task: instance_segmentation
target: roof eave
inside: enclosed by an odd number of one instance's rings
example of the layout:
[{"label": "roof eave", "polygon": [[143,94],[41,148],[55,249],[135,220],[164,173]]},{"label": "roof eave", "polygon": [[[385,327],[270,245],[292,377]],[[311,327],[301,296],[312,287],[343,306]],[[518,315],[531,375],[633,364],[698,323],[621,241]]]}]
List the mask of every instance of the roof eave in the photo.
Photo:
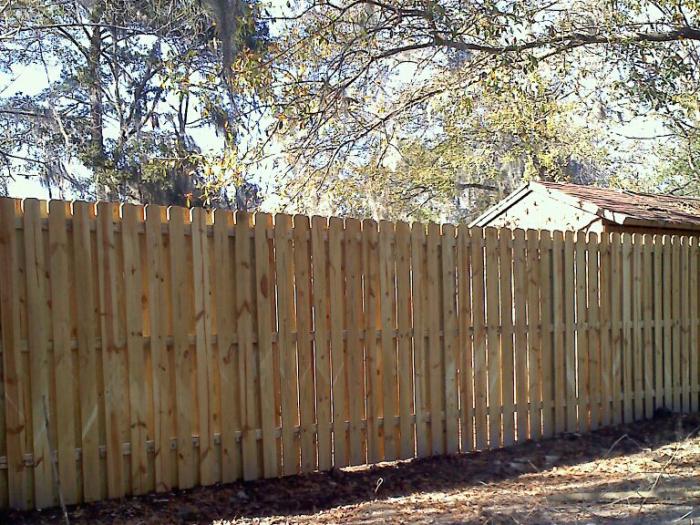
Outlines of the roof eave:
[{"label": "roof eave", "polygon": [[496,204],[490,207],[483,213],[475,219],[469,224],[469,227],[482,227],[487,226],[489,222],[496,218],[525,197],[532,191],[529,182],[519,187],[505,198]]}]

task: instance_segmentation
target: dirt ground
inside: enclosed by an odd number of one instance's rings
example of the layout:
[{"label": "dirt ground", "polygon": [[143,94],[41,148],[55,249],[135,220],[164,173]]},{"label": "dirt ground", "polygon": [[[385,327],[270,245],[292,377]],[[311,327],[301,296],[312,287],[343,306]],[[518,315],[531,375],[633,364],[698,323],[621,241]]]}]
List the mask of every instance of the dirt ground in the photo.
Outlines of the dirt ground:
[{"label": "dirt ground", "polygon": [[[106,524],[273,523],[511,523],[515,524],[576,523],[700,523],[700,414],[689,416],[668,416],[632,425],[606,429],[585,435],[567,435],[558,439],[520,445],[509,449],[399,463],[383,464],[375,467],[219,486],[69,508],[70,524],[102,523]],[[58,523],[62,517],[58,510],[0,515],[0,522],[23,524]]]}]

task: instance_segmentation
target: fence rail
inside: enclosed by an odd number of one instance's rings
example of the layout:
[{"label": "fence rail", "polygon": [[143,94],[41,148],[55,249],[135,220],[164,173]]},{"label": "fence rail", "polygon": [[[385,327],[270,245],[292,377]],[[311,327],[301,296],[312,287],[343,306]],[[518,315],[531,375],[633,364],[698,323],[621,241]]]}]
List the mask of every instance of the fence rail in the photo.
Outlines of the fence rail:
[{"label": "fence rail", "polygon": [[333,218],[239,213],[100,203],[0,199],[0,321],[2,365],[0,416],[0,506],[26,508],[56,505],[59,491],[67,504],[246,479],[255,479],[376,462],[492,448],[651,417],[657,408],[696,412],[700,398],[698,320],[698,238],[690,237],[485,229]]}]

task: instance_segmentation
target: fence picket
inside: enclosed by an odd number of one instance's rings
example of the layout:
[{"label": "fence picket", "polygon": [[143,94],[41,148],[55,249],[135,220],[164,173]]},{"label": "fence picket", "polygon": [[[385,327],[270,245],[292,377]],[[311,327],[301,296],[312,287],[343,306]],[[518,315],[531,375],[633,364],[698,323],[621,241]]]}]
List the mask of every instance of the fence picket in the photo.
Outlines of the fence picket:
[{"label": "fence picket", "polygon": [[[50,444],[48,429],[44,416],[44,406],[48,410],[50,399],[51,364],[48,345],[49,341],[50,324],[48,304],[47,259],[44,248],[44,237],[41,224],[47,214],[46,203],[27,198],[24,202],[24,215],[23,219],[27,301],[27,340],[30,357],[31,396],[29,403],[31,409],[34,468],[34,502],[38,508],[53,506],[57,502],[52,480],[52,448],[54,444]],[[83,469],[86,487],[85,498],[98,499],[100,495],[97,421],[95,417],[93,432],[83,432]],[[85,371],[93,373],[92,377],[84,377],[85,385],[81,384],[81,389],[96,384],[96,370],[86,362]],[[81,410],[84,406],[96,409],[96,387],[94,397],[83,397],[81,391]],[[87,261],[86,285],[89,285],[91,268]],[[94,483],[98,492],[88,491],[87,481]],[[87,317],[82,331],[91,326]],[[92,299],[90,294],[86,301],[88,309]],[[94,342],[89,348],[94,356]],[[92,293],[92,287],[87,287],[84,291]],[[95,311],[89,311],[93,321]]]},{"label": "fence picket", "polygon": [[278,344],[280,355],[279,362],[280,366],[279,370],[281,389],[281,407],[283,475],[297,474],[301,459],[299,437],[296,428],[299,424],[299,417],[297,401],[296,344],[293,333],[296,329],[296,318],[294,304],[294,255],[292,241],[292,216],[279,214],[275,218],[274,234],[275,242],[275,264],[277,279],[278,321]]},{"label": "fence picket", "polygon": [[680,311],[681,303],[680,238],[674,234],[671,238],[671,302],[670,321],[672,325],[671,330],[672,352],[671,363],[672,371],[672,405],[674,413],[682,411],[682,381],[681,340]]},{"label": "fence picket", "polygon": [[396,251],[394,223],[387,221],[381,221],[379,235],[380,308],[381,312],[381,352],[383,383],[383,414],[384,459],[388,461],[397,459],[400,437],[397,416],[398,386],[397,351],[396,290]]},{"label": "fence picket", "polygon": [[347,334],[347,367],[349,410],[349,422],[350,465],[358,465],[364,463],[366,456],[365,442],[366,431],[364,424],[364,402],[365,398],[363,356],[363,348],[360,336],[361,331],[364,326],[362,284],[362,264],[361,257],[362,249],[361,222],[355,219],[346,219],[344,255],[345,259],[346,279],[345,310]]},{"label": "fence picket", "polygon": [[257,316],[257,337],[259,360],[260,392],[263,467],[264,477],[276,477],[279,472],[279,448],[275,434],[278,421],[275,407],[278,399],[278,380],[276,372],[278,363],[274,353],[272,335],[276,328],[275,302],[274,257],[271,240],[273,232],[272,227],[272,216],[264,213],[256,213],[254,219],[255,296]]},{"label": "fence picket", "polygon": [[632,347],[633,399],[633,408],[634,420],[639,420],[643,418],[644,409],[643,388],[643,361],[644,357],[643,346],[643,309],[642,264],[643,260],[642,253],[643,248],[641,235],[635,233],[632,237],[632,286],[631,290],[632,298]]},{"label": "fence picket", "polygon": [[[330,314],[329,303],[327,241],[328,234],[327,219],[320,217],[313,217],[311,232],[313,280],[314,339],[316,390],[318,453],[318,470],[327,470],[331,468],[332,464],[331,431],[331,371],[330,334]],[[260,256],[256,252],[256,258]]]},{"label": "fence picket", "polygon": [[690,412],[697,412],[700,404],[700,372],[699,368],[700,352],[698,333],[698,302],[699,297],[698,290],[698,237],[690,237],[689,242],[689,254],[690,258],[689,267],[689,283],[688,283],[690,295],[689,301],[690,331],[690,363],[689,367],[690,375]]},{"label": "fence picket", "polygon": [[487,342],[488,376],[488,404],[489,426],[489,445],[492,449],[501,447],[502,425],[501,353],[499,331],[500,326],[499,309],[498,230],[493,228],[486,228],[485,233],[486,300]]},{"label": "fence picket", "polygon": [[444,379],[440,382],[444,384],[445,394],[445,452],[449,454],[457,453],[459,449],[459,403],[458,380],[458,365],[459,361],[458,352],[459,337],[457,323],[456,285],[455,262],[456,233],[454,225],[442,225],[442,247],[441,260],[442,264],[443,330],[444,354]]},{"label": "fence picket", "polygon": [[129,433],[128,408],[128,373],[119,311],[118,286],[118,265],[117,244],[115,239],[114,224],[119,219],[117,206],[110,203],[98,203],[97,208],[98,231],[97,240],[100,289],[100,317],[102,321],[101,332],[103,361],[105,416],[107,441],[106,445],[107,467],[107,484],[109,497],[121,497],[125,495],[128,482],[124,475],[126,467],[122,447],[124,433]]},{"label": "fence picket", "polygon": [[122,233],[121,237],[123,249],[125,304],[126,308],[125,321],[128,362],[128,392],[129,400],[131,457],[131,484],[133,493],[137,495],[146,493],[150,488],[148,484],[148,461],[146,449],[147,433],[147,421],[146,366],[143,341],[143,317],[141,308],[143,295],[142,286],[140,247],[138,228],[143,222],[143,207],[128,204],[122,206]]},{"label": "fence picket", "polygon": [[601,323],[599,299],[599,281],[600,265],[599,260],[600,254],[597,234],[591,231],[588,235],[587,244],[587,267],[588,325],[589,329],[588,340],[588,373],[587,378],[589,386],[590,416],[590,429],[595,430],[601,426],[601,394],[603,390],[603,376],[608,369],[601,366]]},{"label": "fence picket", "polygon": [[688,315],[689,311],[689,285],[690,281],[689,270],[689,253],[687,241],[688,237],[680,237],[680,282],[682,283],[680,289],[680,308],[678,312],[679,318],[680,345],[681,401],[681,407],[684,412],[689,412],[690,398],[690,331]]},{"label": "fence picket", "polygon": [[514,367],[513,338],[514,334],[513,325],[513,305],[512,288],[513,271],[512,266],[513,262],[512,249],[513,245],[512,232],[509,228],[500,231],[499,238],[499,259],[500,281],[499,290],[501,337],[501,374],[502,436],[503,446],[511,446],[514,442],[514,418],[515,414],[514,395]]},{"label": "fence picket", "polygon": [[547,231],[540,231],[540,274],[541,296],[540,300],[541,330],[541,375],[542,417],[542,436],[546,438],[553,436],[556,431],[556,404],[554,395],[556,362],[555,355],[555,334],[556,334],[554,309],[556,304],[553,285],[554,281],[552,277],[555,263],[553,243],[551,233]]},{"label": "fence picket", "polygon": [[[56,429],[58,465],[58,474],[61,480],[61,488],[66,505],[80,502],[78,491],[78,471],[75,459],[75,450],[78,443],[75,432],[77,414],[74,411],[77,395],[75,391],[76,378],[71,347],[70,296],[71,273],[69,264],[68,239],[66,228],[66,219],[69,214],[68,202],[52,201],[49,204],[49,251],[51,255],[51,262],[49,271],[51,280],[51,322],[53,334],[53,357],[56,370]],[[6,333],[3,329],[3,347],[7,348],[4,339]],[[3,265],[4,272],[8,267]]]},{"label": "fence picket", "polygon": [[417,457],[425,457],[430,455],[431,446],[428,416],[430,412],[428,382],[428,376],[429,366],[427,362],[427,335],[425,326],[428,306],[426,292],[426,243],[425,226],[414,222],[411,233],[412,287],[413,309],[414,351],[414,368],[416,435]]},{"label": "fence picket", "polygon": [[472,318],[471,291],[471,255],[472,251],[470,230],[464,226],[459,226],[457,232],[457,271],[458,287],[457,291],[459,338],[459,345],[460,351],[458,355],[461,420],[461,452],[467,452],[474,449],[474,402],[473,379],[473,339],[469,329],[474,330]]},{"label": "fence picket", "polygon": [[189,335],[192,323],[193,303],[187,262],[188,258],[185,235],[185,226],[189,221],[189,213],[183,208],[172,206],[169,210],[169,236],[171,276],[172,324],[173,340],[176,375],[175,387],[176,397],[176,413],[178,472],[178,488],[190,488],[196,484],[196,469],[192,438],[194,427],[192,418],[195,408],[195,402],[193,395],[195,391],[193,354],[190,350]]},{"label": "fence picket", "polygon": [[397,307],[398,368],[400,443],[400,452],[399,457],[404,460],[415,456],[415,440],[414,425],[412,419],[414,412],[413,400],[414,396],[413,373],[413,353],[412,342],[413,338],[411,318],[412,314],[411,277],[411,235],[409,225],[400,221],[396,225],[396,276],[397,293],[396,297]]},{"label": "fence picket", "polygon": [[577,417],[578,423],[578,430],[582,432],[589,431],[591,426],[590,419],[590,388],[589,365],[590,356],[589,337],[588,299],[587,258],[587,241],[585,232],[579,231],[576,236],[575,253],[575,277],[576,281],[575,292],[576,297],[575,304],[576,331],[577,375],[578,411]]},{"label": "fence picket", "polygon": [[599,246],[599,270],[600,274],[599,295],[600,327],[600,344],[601,392],[601,425],[610,425],[612,407],[611,407],[613,391],[612,374],[613,365],[611,335],[611,317],[612,313],[611,300],[611,286],[612,264],[610,242],[610,235],[606,233],[601,235]]},{"label": "fence picket", "polygon": [[156,490],[160,492],[169,491],[177,485],[177,454],[171,447],[171,440],[176,436],[175,419],[175,399],[173,375],[175,367],[174,357],[166,342],[170,329],[170,313],[168,307],[171,303],[169,292],[170,278],[167,251],[167,247],[164,243],[162,230],[163,224],[167,219],[167,211],[164,207],[149,205],[146,209],[146,227],[150,307],[151,349],[153,364],[153,401],[156,424],[154,437],[155,477]]},{"label": "fence picket", "polygon": [[384,453],[383,440],[384,429],[381,425],[383,398],[383,386],[382,382],[383,368],[383,363],[380,349],[377,343],[377,334],[381,324],[379,270],[378,230],[376,221],[365,219],[362,223],[362,269],[364,284],[364,343],[366,399],[366,411],[367,461],[373,463],[381,461]]},{"label": "fence picket", "polygon": [[488,445],[487,423],[488,413],[487,397],[488,383],[487,360],[487,333],[485,311],[485,280],[484,251],[485,243],[484,230],[475,227],[471,232],[471,281],[472,287],[471,304],[473,319],[473,341],[474,409],[475,443],[477,450],[484,450]]},{"label": "fence picket", "polygon": [[565,328],[564,313],[564,297],[565,289],[563,279],[563,255],[564,241],[562,232],[554,232],[552,247],[552,272],[548,277],[552,282],[553,312],[553,344],[554,388],[553,392],[554,414],[554,434],[563,433],[566,429],[565,409],[566,410],[568,389],[566,379],[566,366],[565,359],[566,353],[564,332]]},{"label": "fence picket", "polygon": [[574,244],[574,233],[570,230],[565,232],[564,241],[564,311],[564,359],[566,394],[565,398],[566,432],[576,432],[578,425],[577,412],[576,369],[575,324],[576,302]]},{"label": "fence picket", "polygon": [[[0,304],[2,333],[5,422],[6,426],[1,430],[6,436],[6,451],[8,459],[8,479],[9,503],[12,507],[21,509],[30,508],[33,500],[29,483],[29,473],[24,463],[24,457],[27,452],[26,439],[25,402],[21,353],[19,344],[21,339],[19,286],[20,276],[19,248],[15,232],[15,223],[20,202],[13,199],[0,199],[0,262],[4,270],[0,273]],[[72,421],[72,408],[69,404],[73,386],[70,382],[73,376],[70,348],[60,344],[58,351],[60,370],[68,376],[61,379],[68,391],[59,400],[62,413],[68,421],[63,423],[65,431],[71,435],[74,429],[67,427]],[[59,464],[67,478],[66,499],[77,501],[77,492],[76,468],[74,452],[69,447],[74,444],[74,436],[66,436],[66,441],[59,444]],[[60,224],[60,210],[65,214],[66,205],[52,201],[53,208],[57,213],[53,225],[61,227],[55,229],[54,244],[56,261],[53,266],[61,277],[67,278],[65,220]],[[68,293],[59,307],[66,306],[55,315],[55,331],[61,331],[62,340],[67,340]],[[67,285],[65,278],[61,283]]]},{"label": "fence picket", "polygon": [[650,235],[644,235],[643,240],[643,258],[642,265],[643,271],[642,275],[643,311],[643,393],[645,418],[649,419],[653,417],[654,407],[654,385],[653,381],[654,367],[653,328],[653,315],[654,311],[653,296],[653,273],[652,275],[653,240]]},{"label": "fence picket", "polygon": [[329,266],[328,271],[330,295],[329,302],[331,317],[330,331],[332,372],[331,377],[333,432],[333,464],[336,468],[347,466],[349,462],[348,430],[346,425],[349,420],[348,409],[348,381],[347,374],[348,360],[344,338],[345,316],[344,304],[345,286],[345,272],[343,260],[343,248],[344,226],[343,220],[338,218],[330,218],[328,229]]},{"label": "fence picket", "polygon": [[543,254],[540,250],[540,238],[539,231],[530,229],[526,233],[527,252],[526,259],[526,271],[527,305],[527,332],[528,390],[529,410],[529,438],[535,440],[541,439],[542,434],[542,408],[543,398],[542,394],[543,378],[543,318],[540,306],[541,271],[540,267]]},{"label": "fence picket", "polygon": [[514,231],[513,250],[513,291],[514,307],[513,312],[515,324],[514,339],[514,369],[516,396],[516,429],[518,442],[522,442],[528,439],[529,435],[528,426],[528,404],[529,398],[528,394],[529,382],[527,334],[527,314],[528,286],[527,279],[528,275],[526,261],[526,242],[524,229],[517,229]]},{"label": "fence picket", "polygon": [[260,383],[258,353],[254,345],[255,302],[253,289],[254,271],[251,251],[252,213],[237,211],[235,217],[235,264],[237,276],[236,302],[239,369],[241,373],[240,392],[241,403],[243,478],[247,480],[258,479],[262,473],[261,460],[261,450],[257,438],[257,431],[260,427]]}]

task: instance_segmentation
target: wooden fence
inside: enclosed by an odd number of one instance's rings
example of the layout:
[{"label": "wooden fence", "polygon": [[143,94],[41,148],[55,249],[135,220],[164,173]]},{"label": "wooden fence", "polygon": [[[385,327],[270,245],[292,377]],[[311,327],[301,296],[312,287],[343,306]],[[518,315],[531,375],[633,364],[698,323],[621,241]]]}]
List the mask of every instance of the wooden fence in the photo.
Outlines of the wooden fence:
[{"label": "wooden fence", "polygon": [[390,460],[473,451],[651,417],[656,408],[697,411],[699,398],[698,345],[698,240],[694,237],[639,236],[486,229],[317,217],[237,213],[115,204],[1,199],[0,204],[0,329],[2,333],[2,372],[0,414],[0,505],[21,508],[55,506],[60,492],[67,504],[244,479],[248,480]]}]

